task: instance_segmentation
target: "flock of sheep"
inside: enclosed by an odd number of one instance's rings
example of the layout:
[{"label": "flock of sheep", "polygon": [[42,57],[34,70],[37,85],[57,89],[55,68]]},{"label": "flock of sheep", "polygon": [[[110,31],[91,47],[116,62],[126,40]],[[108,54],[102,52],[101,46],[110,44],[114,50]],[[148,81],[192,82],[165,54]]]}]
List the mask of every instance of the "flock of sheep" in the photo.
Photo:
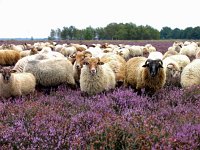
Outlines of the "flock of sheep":
[{"label": "flock of sheep", "polygon": [[92,95],[113,89],[118,86],[130,86],[136,90],[140,95],[143,88],[147,94],[153,94],[158,90],[168,85],[175,86],[187,87],[200,84],[200,45],[198,42],[190,41],[183,42],[179,41],[174,43],[164,54],[156,50],[154,46],[150,44],[147,44],[143,46],[135,45],[127,45],[121,44],[117,45],[105,43],[106,44],[96,44],[88,45],[69,43],[71,44],[58,44],[55,42],[36,42],[33,44],[16,45],[12,44],[4,44],[0,46],[0,98],[7,98],[25,95],[33,93],[37,87],[42,87],[49,88],[58,86],[62,84],[75,88],[79,87],[83,94]]}]

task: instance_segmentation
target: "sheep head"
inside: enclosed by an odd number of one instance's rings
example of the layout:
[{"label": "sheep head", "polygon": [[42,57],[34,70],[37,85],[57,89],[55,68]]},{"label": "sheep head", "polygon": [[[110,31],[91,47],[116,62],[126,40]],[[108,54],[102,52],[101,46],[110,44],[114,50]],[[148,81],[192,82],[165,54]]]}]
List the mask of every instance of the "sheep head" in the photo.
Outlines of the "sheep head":
[{"label": "sheep head", "polygon": [[15,73],[17,71],[13,69],[12,69],[9,67],[3,67],[0,71],[1,74],[2,72],[2,75],[4,83],[8,83],[10,79],[11,75],[11,73]]},{"label": "sheep head", "polygon": [[182,76],[181,75],[181,70],[177,65],[173,63],[169,63],[167,66],[168,71],[169,69],[170,76],[174,78]]},{"label": "sheep head", "polygon": [[75,56],[76,66],[77,69],[81,69],[83,66],[84,59],[88,57],[88,58],[91,57],[92,57],[92,56],[91,52],[87,51],[80,52],[78,50]]},{"label": "sheep head", "polygon": [[163,68],[163,63],[161,59],[151,60],[153,59],[147,59],[145,63],[142,67],[144,67],[148,68],[149,72],[151,77],[155,77],[157,74],[160,68]]},{"label": "sheep head", "polygon": [[97,67],[100,65],[101,65],[105,64],[99,60],[101,59],[99,57],[93,58],[87,58],[89,57],[85,58],[84,63],[84,65],[88,66],[89,70],[91,74],[92,75],[96,75],[97,71]]}]

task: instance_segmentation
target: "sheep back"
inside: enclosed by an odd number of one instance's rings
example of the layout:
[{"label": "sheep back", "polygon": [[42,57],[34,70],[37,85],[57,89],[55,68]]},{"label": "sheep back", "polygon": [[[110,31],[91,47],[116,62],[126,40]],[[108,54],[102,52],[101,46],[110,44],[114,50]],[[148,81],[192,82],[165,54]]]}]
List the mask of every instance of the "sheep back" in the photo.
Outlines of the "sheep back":
[{"label": "sheep back", "polygon": [[51,86],[55,86],[59,85],[63,83],[66,84],[75,85],[75,82],[73,76],[73,70],[71,62],[68,59],[64,58],[50,58],[52,59],[37,60],[33,60],[28,62],[26,66],[24,68],[24,72],[29,72],[33,74],[36,78],[37,85],[38,84],[46,87]]},{"label": "sheep back", "polygon": [[0,65],[5,66],[10,65],[14,65],[20,58],[20,52],[19,51],[11,50],[1,50],[0,53]]},{"label": "sheep back", "polygon": [[199,85],[200,83],[200,59],[196,59],[194,60],[183,69],[181,76],[181,86],[183,87],[187,87],[195,85]]}]

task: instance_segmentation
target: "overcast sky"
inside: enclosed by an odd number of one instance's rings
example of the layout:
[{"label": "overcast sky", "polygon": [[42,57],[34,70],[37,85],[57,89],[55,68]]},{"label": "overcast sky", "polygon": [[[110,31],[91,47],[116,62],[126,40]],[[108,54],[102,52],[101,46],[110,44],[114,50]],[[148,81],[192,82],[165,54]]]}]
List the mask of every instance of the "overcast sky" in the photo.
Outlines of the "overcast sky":
[{"label": "overcast sky", "polygon": [[200,26],[200,21],[199,17],[200,11],[199,4],[199,0],[185,0],[187,1],[179,0],[0,0],[0,38],[13,38],[17,37],[30,38],[31,36],[34,38],[39,38],[48,37],[51,29],[63,28],[64,26],[68,27],[72,25],[79,29],[82,29],[92,25],[93,28],[100,27],[104,27],[113,22],[118,23],[135,23],[137,26],[142,25],[149,25],[156,29],[161,30],[165,26],[171,27],[173,29],[177,27],[180,29],[184,29],[187,27],[193,27]]}]

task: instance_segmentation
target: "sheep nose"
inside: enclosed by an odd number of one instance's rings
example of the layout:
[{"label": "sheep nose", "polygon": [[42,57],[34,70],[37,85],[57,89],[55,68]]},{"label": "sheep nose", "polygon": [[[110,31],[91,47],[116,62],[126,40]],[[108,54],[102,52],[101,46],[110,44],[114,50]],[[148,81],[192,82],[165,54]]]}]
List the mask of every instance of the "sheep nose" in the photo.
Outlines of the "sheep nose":
[{"label": "sheep nose", "polygon": [[155,77],[156,75],[155,71],[154,73],[153,71],[151,74],[152,77]]},{"label": "sheep nose", "polygon": [[76,68],[79,69],[80,69],[80,65],[76,65]]},{"label": "sheep nose", "polygon": [[96,69],[92,68],[94,69],[91,69],[91,74],[93,74],[93,76],[96,72]]}]

